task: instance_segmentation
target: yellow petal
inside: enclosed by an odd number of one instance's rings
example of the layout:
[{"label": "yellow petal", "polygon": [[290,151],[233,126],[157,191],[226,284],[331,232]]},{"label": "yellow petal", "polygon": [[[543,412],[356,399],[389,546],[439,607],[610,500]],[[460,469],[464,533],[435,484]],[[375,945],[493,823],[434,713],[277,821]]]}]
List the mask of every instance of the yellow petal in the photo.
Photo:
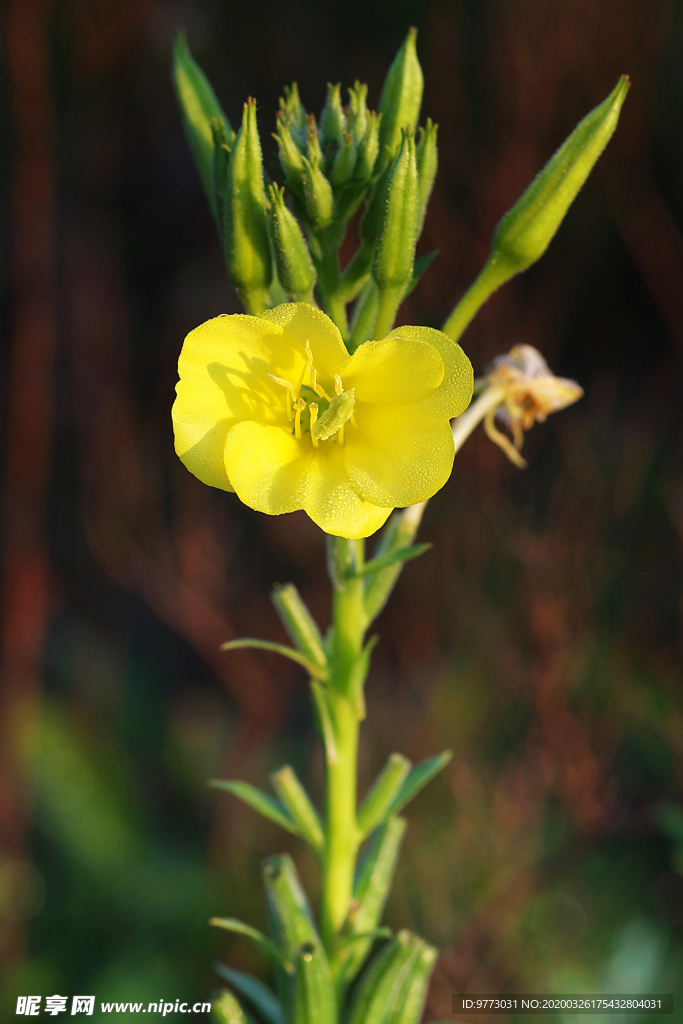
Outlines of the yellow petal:
[{"label": "yellow petal", "polygon": [[274,319],[237,314],[213,318],[192,331],[185,340],[178,364],[180,380],[176,388],[177,396],[173,409],[176,452],[189,470],[205,483],[228,490],[232,489],[224,468],[223,451],[227,432],[234,423],[246,419],[257,419],[263,422],[280,423],[286,419],[285,391],[267,375],[272,374],[297,383],[306,362],[304,342],[294,343]]},{"label": "yellow petal", "polygon": [[245,420],[233,425],[227,432],[224,449],[225,470],[240,500],[255,510],[274,515],[303,509],[308,468],[313,457],[311,445],[302,445],[287,429],[251,420]]},{"label": "yellow petal", "polygon": [[410,340],[391,335],[379,341],[367,341],[356,350],[344,372],[344,386],[346,390],[355,389],[356,401],[387,404],[397,404],[417,401],[433,393],[444,380],[444,365],[439,351],[433,346],[421,340]]},{"label": "yellow petal", "polygon": [[252,421],[245,421],[235,425],[228,431],[225,448],[225,465],[239,498],[246,504],[258,511],[275,515],[302,509],[326,532],[350,538],[369,536],[383,524],[391,512],[391,508],[378,508],[360,498],[350,484],[344,470],[343,450],[335,445],[315,450],[309,445],[303,445],[284,429]]},{"label": "yellow petal", "polygon": [[361,498],[350,482],[345,470],[344,449],[336,445],[327,444],[316,450],[315,457],[311,462],[308,471],[304,509],[311,519],[326,533],[351,539],[367,538],[382,526],[392,511],[392,507],[379,507]]},{"label": "yellow petal", "polygon": [[344,451],[346,472],[352,485],[365,500],[381,506],[404,507],[428,499],[444,485],[451,473],[454,457],[454,444],[447,416],[434,407],[436,394],[420,402],[393,406],[363,404],[356,407],[356,428],[347,428]]},{"label": "yellow petal", "polygon": [[444,365],[444,378],[435,396],[434,409],[438,409],[449,418],[453,418],[461,414],[470,403],[473,387],[473,372],[472,365],[460,346],[442,332],[431,328],[416,326],[403,326],[392,331],[386,338],[401,338],[411,341],[426,342],[436,348],[440,355]]},{"label": "yellow petal", "polygon": [[341,374],[350,358],[338,329],[331,319],[323,312],[310,304],[300,303],[285,303],[263,313],[261,319],[277,325],[281,329],[291,345],[298,351],[304,352],[307,340],[310,343],[314,364],[319,376],[329,381],[333,380],[335,374]]}]

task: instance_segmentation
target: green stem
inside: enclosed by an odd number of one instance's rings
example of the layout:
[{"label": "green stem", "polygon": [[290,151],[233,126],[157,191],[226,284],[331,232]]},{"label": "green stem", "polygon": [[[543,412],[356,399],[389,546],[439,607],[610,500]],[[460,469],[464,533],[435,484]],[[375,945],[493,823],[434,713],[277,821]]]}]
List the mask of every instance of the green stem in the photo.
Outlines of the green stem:
[{"label": "green stem", "polygon": [[[323,852],[321,906],[321,933],[328,952],[333,953],[336,940],[346,920],[351,902],[355,864],[359,842],[356,814],[359,715],[353,695],[364,665],[363,644],[366,622],[364,607],[364,586],[362,577],[337,582],[334,593],[333,624],[330,657],[330,682],[327,692],[335,737],[334,749],[326,749],[326,815],[325,844]],[[332,542],[341,554],[340,564],[344,563],[344,553],[352,554],[356,565],[363,562],[364,542],[334,538]]]},{"label": "green stem", "polygon": [[258,316],[263,313],[267,305],[269,296],[267,289],[253,289],[249,291],[243,289],[235,288],[247,313],[251,315]]},{"label": "green stem", "polygon": [[377,316],[374,327],[374,336],[379,339],[384,338],[393,328],[396,315],[405,291],[405,285],[395,287],[382,288],[379,292]]},{"label": "green stem", "polygon": [[340,272],[336,244],[332,246],[325,246],[322,251],[322,256],[318,264],[318,285],[323,309],[338,327],[345,340],[348,334],[348,322],[345,302],[340,291]]},{"label": "green stem", "polygon": [[465,329],[481,307],[487,300],[510,276],[509,268],[500,266],[493,259],[489,259],[479,275],[465,294],[460,300],[443,326],[443,332],[450,336],[454,341],[458,341]]}]

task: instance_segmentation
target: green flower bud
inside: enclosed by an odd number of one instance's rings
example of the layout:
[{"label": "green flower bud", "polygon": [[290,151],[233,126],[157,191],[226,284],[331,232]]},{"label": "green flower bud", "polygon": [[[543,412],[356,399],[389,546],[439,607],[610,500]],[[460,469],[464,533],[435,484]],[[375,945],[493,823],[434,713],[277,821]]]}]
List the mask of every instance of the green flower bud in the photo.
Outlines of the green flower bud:
[{"label": "green flower bud", "polygon": [[251,99],[244,105],[242,125],[231,150],[226,183],[224,226],[224,250],[230,277],[248,312],[261,313],[265,304],[265,294],[272,277],[270,251],[266,226],[262,155],[257,125],[255,100]]},{"label": "green flower bud", "polygon": [[419,239],[424,223],[429,198],[431,194],[436,176],[438,164],[437,137],[438,126],[428,119],[425,128],[420,128],[418,144],[416,150],[416,159],[418,175],[418,198],[417,229],[416,234]]},{"label": "green flower bud", "polygon": [[385,214],[381,234],[374,253],[372,268],[372,276],[378,291],[377,317],[374,326],[373,336],[381,338],[391,330],[397,310],[412,280],[416,240],[418,182],[413,131],[404,130],[402,145],[391,167],[386,194]]},{"label": "green flower bud", "polygon": [[549,161],[522,196],[500,222],[495,231],[489,258],[478,277],[458,303],[444,325],[443,331],[457,341],[478,310],[494,291],[512,277],[527,268],[542,256],[587,177],[616,129],[621,109],[630,86],[628,76],[622,76],[609,96],[583,119]]},{"label": "green flower bud", "polygon": [[231,129],[229,134],[222,119],[215,118],[211,123],[213,142],[213,162],[212,175],[213,191],[216,201],[216,213],[220,235],[222,239],[225,226],[225,192],[231,146],[234,141],[234,133]]},{"label": "green flower bud", "polygon": [[367,85],[356,81],[353,87],[348,89],[349,95],[349,104],[346,113],[347,129],[353,133],[354,138],[357,142],[361,140],[365,134],[367,127],[368,113],[366,101],[368,88]]},{"label": "green flower bud", "polygon": [[366,207],[360,222],[359,231],[362,247],[366,249],[374,247],[377,241],[384,222],[388,188],[392,170],[391,164],[384,169],[374,184],[368,196]]},{"label": "green flower bud", "polygon": [[412,276],[415,249],[418,194],[418,180],[413,133],[404,129],[401,147],[391,167],[387,185],[382,231],[376,247],[372,270],[373,279],[380,289],[408,287]]},{"label": "green flower bud", "polygon": [[494,234],[490,262],[498,266],[498,272],[506,279],[526,269],[544,253],[574,199],[615,131],[621,109],[630,85],[628,77],[623,75],[608,98],[584,118],[550,160],[518,201],[500,222]]},{"label": "green flower bud", "polygon": [[409,126],[415,132],[419,121],[423,90],[423,76],[416,52],[416,42],[417,30],[411,27],[387,74],[380,99],[379,111],[382,115],[380,130],[380,166],[390,161],[401,143],[401,130]]},{"label": "green flower bud", "polygon": [[309,113],[306,117],[306,147],[305,151],[310,161],[318,166],[323,163],[323,154],[320,144],[319,135],[314,115]]},{"label": "green flower bud", "polygon": [[353,177],[357,158],[357,147],[351,132],[347,132],[344,136],[333,163],[330,171],[329,178],[331,183],[334,188],[340,187]]},{"label": "green flower bud", "polygon": [[318,161],[313,161],[309,158],[303,158],[304,168],[303,172],[304,202],[307,215],[313,228],[319,230],[331,224],[334,217],[334,202],[332,190],[330,183],[322,172]]},{"label": "green flower bud", "polygon": [[213,211],[218,213],[213,183],[214,143],[211,124],[215,119],[222,120],[229,134],[233,131],[206,77],[192,57],[184,35],[179,33],[174,41],[173,58],[173,76],[187,140],[193,154],[207,198]]},{"label": "green flower bud", "polygon": [[307,132],[306,120],[307,116],[299,95],[297,82],[294,82],[291,87],[284,86],[284,96],[279,99],[280,111],[284,116],[285,121],[290,125],[292,133],[296,140],[297,144],[302,151],[305,149]]},{"label": "green flower bud", "polygon": [[280,163],[284,173],[286,182],[291,191],[300,195],[303,191],[303,158],[291,121],[287,120],[286,116],[281,110],[276,117],[276,130],[274,137],[278,143]]},{"label": "green flower bud", "polygon": [[341,145],[346,128],[345,118],[341,102],[341,91],[340,84],[334,85],[327,84],[327,100],[320,119],[320,138],[323,151],[330,162]]},{"label": "green flower bud", "polygon": [[379,130],[381,122],[381,116],[372,111],[368,113],[366,131],[358,147],[358,153],[355,176],[361,180],[369,180],[373,173],[379,152]]},{"label": "green flower bud", "polygon": [[284,189],[280,189],[275,185],[270,185],[268,189],[269,204],[267,210],[269,231],[273,246],[274,259],[279,280],[290,297],[296,301],[311,301],[312,292],[316,279],[316,273],[304,237],[296,220],[284,202]]}]

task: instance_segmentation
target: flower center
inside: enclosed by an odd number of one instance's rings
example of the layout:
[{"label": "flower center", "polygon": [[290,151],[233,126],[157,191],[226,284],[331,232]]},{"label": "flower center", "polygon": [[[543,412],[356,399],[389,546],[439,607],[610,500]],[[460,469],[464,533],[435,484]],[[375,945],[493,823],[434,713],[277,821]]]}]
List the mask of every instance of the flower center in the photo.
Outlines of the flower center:
[{"label": "flower center", "polygon": [[309,434],[313,447],[318,447],[320,443],[331,439],[344,446],[344,427],[349,420],[355,425],[354,409],[355,405],[355,396],[354,389],[345,392],[340,375],[335,375],[335,396],[331,397],[318,381],[309,341],[305,346],[306,362],[296,387],[289,381],[269,373],[270,379],[284,388],[287,418],[292,425],[291,432],[299,441]]}]

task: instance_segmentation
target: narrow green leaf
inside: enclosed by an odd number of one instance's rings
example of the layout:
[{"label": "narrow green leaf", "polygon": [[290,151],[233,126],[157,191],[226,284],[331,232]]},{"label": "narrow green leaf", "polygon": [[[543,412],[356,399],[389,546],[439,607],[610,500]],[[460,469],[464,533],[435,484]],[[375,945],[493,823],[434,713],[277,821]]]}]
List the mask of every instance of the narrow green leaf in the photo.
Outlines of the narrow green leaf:
[{"label": "narrow green leaf", "polygon": [[[380,533],[372,561],[400,549],[411,546],[417,532],[418,525],[408,513],[409,509],[398,512],[394,512]],[[391,594],[405,562],[401,561],[376,572],[365,580],[365,608],[369,623],[381,612]]]},{"label": "narrow green leaf", "polygon": [[452,751],[448,750],[441,754],[422,762],[413,768],[404,781],[391,806],[391,813],[397,813],[424,788],[424,786],[448,764],[452,757]]},{"label": "narrow green leaf", "polygon": [[439,254],[439,250],[435,249],[415,260],[412,278],[404,297],[405,298],[413,292],[433,261]]},{"label": "narrow green leaf", "polygon": [[424,553],[432,547],[432,543],[422,543],[416,545],[408,546],[396,549],[378,557],[368,561],[362,566],[354,571],[353,577],[368,576],[401,563],[414,559]]},{"label": "narrow green leaf", "polygon": [[326,670],[313,662],[303,654],[295,649],[278,643],[254,638],[241,638],[221,644],[221,650],[228,651],[246,648],[257,649],[279,654],[290,659],[305,668],[311,677],[324,680],[326,676]]},{"label": "narrow green leaf", "polygon": [[251,939],[264,955],[278,963],[282,960],[281,954],[277,947],[265,936],[261,932],[245,923],[233,918],[222,918],[214,917],[209,920],[209,924],[230,932],[243,935]]},{"label": "narrow green leaf", "polygon": [[359,830],[363,836],[367,835],[386,818],[402,784],[412,766],[411,762],[401,754],[394,753],[389,758],[385,767],[376,780],[373,786],[365,798],[358,812],[357,821]]},{"label": "narrow green leaf", "polygon": [[319,816],[299,779],[291,766],[286,765],[270,776],[271,781],[281,801],[286,807],[304,837],[316,851],[320,852],[324,844],[323,826]]},{"label": "narrow green leaf", "polygon": [[301,833],[296,823],[291,817],[287,809],[281,804],[251,785],[240,780],[221,780],[213,779],[208,782],[210,787],[230,793],[243,801],[263,816],[274,822],[293,834],[300,837]]},{"label": "narrow green leaf", "polygon": [[[347,937],[358,936],[358,941],[343,949],[340,971],[340,980],[342,984],[350,983],[363,965],[374,940],[373,934],[377,928],[383,912],[392,882],[400,848],[406,826],[405,819],[395,816],[388,819],[373,835],[357,867],[353,893],[353,908],[349,917],[350,932]],[[360,935],[368,936],[361,940]]]},{"label": "narrow green leaf", "polygon": [[271,989],[259,980],[239,971],[232,969],[221,963],[217,963],[213,966],[217,973],[233,987],[253,1008],[262,1017],[265,1024],[285,1024],[285,1017],[280,1003]]}]

